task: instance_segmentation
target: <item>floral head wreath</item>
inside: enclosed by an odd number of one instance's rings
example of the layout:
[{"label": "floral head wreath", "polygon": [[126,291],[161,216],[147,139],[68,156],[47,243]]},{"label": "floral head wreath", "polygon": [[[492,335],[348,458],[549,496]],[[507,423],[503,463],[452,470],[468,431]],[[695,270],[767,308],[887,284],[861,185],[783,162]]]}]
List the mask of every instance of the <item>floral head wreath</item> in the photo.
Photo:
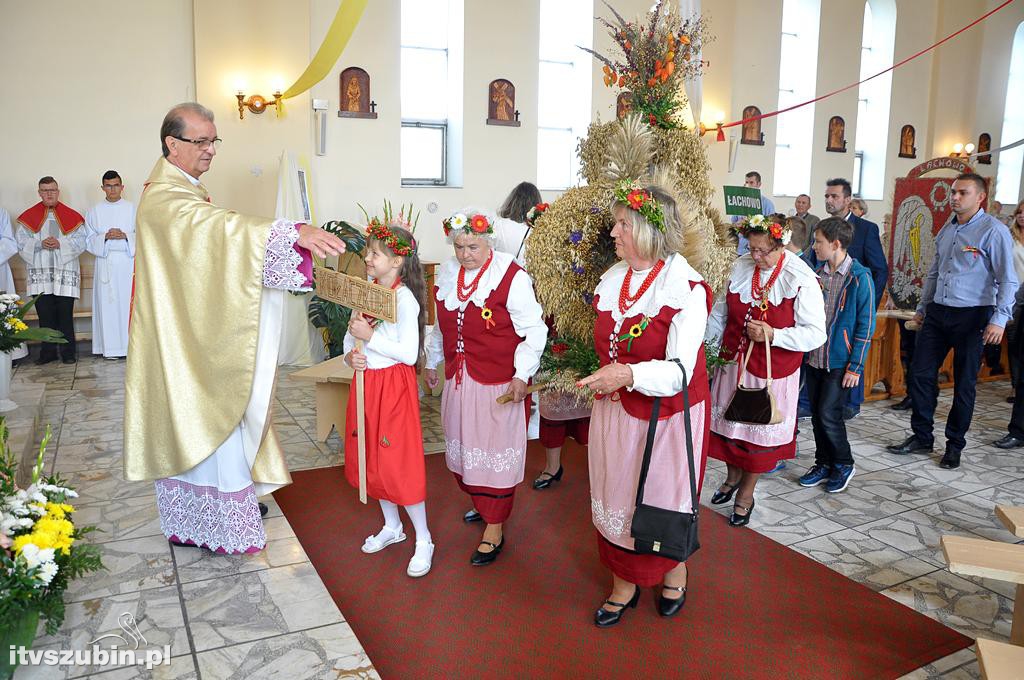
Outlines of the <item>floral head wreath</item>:
[{"label": "floral head wreath", "polygon": [[526,223],[531,226],[533,226],[536,220],[549,208],[549,204],[545,202],[541,202],[530,208],[526,215]]},{"label": "floral head wreath", "polygon": [[659,231],[665,234],[666,228],[663,210],[651,193],[647,191],[635,180],[623,180],[616,188],[614,194],[616,201],[639,213]]},{"label": "floral head wreath", "polygon": [[763,233],[768,235],[772,238],[780,241],[784,247],[790,243],[792,236],[792,230],[785,225],[763,215],[753,215],[743,219],[737,223],[735,228],[737,232],[748,238],[751,233]]},{"label": "floral head wreath", "polygon": [[446,238],[454,230],[463,230],[466,234],[476,236],[490,235],[494,234],[493,225],[486,215],[479,213],[473,213],[469,215],[459,212],[442,221],[444,231]]},{"label": "floral head wreath", "polygon": [[375,216],[366,227],[366,233],[368,238],[374,239],[383,243],[397,256],[407,256],[414,252],[415,242],[411,243],[401,238],[391,230],[389,226],[383,223]]}]

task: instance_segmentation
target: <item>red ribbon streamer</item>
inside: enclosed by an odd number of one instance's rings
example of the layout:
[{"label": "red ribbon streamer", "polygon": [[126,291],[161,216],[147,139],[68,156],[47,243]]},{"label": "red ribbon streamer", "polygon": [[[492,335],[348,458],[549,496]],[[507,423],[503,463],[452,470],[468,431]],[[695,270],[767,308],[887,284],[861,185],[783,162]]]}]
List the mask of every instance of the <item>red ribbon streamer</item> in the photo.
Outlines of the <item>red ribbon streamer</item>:
[{"label": "red ribbon streamer", "polygon": [[928,47],[894,64],[888,68],[862,80],[843,87],[813,99],[776,111],[747,118],[741,120],[720,125],[719,141],[724,141],[724,135],[720,130],[758,120],[777,116],[782,113],[788,112],[819,101],[858,86],[893,70],[934,49],[983,21],[992,15],[1016,1],[1014,0],[1005,0],[1004,2],[972,22]]}]

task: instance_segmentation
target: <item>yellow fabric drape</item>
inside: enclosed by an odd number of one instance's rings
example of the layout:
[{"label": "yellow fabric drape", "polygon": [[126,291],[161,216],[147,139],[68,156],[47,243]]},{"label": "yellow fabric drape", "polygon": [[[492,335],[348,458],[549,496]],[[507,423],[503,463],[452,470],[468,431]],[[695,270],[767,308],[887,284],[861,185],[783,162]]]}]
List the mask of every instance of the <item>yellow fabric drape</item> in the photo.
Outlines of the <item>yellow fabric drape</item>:
[{"label": "yellow fabric drape", "polygon": [[[166,478],[189,470],[211,455],[241,422],[252,394],[263,287],[263,263],[272,220],[244,215],[211,204],[205,187],[195,186],[164,158],[157,160],[138,206],[136,229],[138,245],[126,375],[124,470],[126,480]],[[269,419],[252,470],[253,481],[271,484],[288,484],[290,479],[280,446]]]},{"label": "yellow fabric drape", "polygon": [[282,99],[287,99],[303,93],[322,80],[334,66],[348,42],[369,0],[341,0],[338,11],[318,51],[303,73],[282,95]]}]

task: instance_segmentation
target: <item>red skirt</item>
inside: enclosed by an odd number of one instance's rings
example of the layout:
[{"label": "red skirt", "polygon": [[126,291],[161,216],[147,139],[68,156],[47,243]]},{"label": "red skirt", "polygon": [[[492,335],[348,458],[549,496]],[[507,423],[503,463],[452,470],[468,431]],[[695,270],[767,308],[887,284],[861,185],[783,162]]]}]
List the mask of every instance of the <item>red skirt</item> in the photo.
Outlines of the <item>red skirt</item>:
[{"label": "red skirt", "polygon": [[539,438],[543,448],[550,449],[562,447],[566,438],[571,437],[583,446],[587,446],[589,442],[590,417],[565,420],[549,420],[540,415],[539,426]]},{"label": "red skirt", "polygon": [[787,444],[768,447],[756,445],[749,442],[737,439],[730,439],[711,431],[709,455],[728,464],[752,473],[764,473],[772,471],[780,460],[796,458],[796,438]]},{"label": "red skirt", "polygon": [[680,564],[679,562],[665,557],[651,554],[642,554],[631,551],[616,545],[605,539],[598,531],[597,536],[599,554],[601,562],[620,578],[641,587],[649,587],[661,584],[665,574]]},{"label": "red skirt", "polygon": [[465,484],[461,475],[453,473],[461,490],[470,495],[474,508],[487,524],[501,524],[509,518],[513,509],[516,486],[508,488],[497,488],[469,485]]},{"label": "red skirt", "polygon": [[[401,506],[414,505],[424,501],[426,496],[425,464],[415,367],[405,364],[397,364],[383,369],[369,369],[365,371],[365,413],[367,494],[376,499],[390,501]],[[356,489],[359,485],[356,388],[353,382],[347,406],[344,468],[346,479]]]}]

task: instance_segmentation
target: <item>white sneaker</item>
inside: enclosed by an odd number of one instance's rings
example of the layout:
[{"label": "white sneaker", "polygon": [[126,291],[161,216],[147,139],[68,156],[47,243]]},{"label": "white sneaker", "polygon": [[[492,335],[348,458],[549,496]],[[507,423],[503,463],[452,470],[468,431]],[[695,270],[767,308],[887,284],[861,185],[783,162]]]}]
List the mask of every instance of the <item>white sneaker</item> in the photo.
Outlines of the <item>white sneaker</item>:
[{"label": "white sneaker", "polygon": [[410,561],[407,570],[407,574],[411,577],[416,578],[424,576],[430,571],[432,564],[432,557],[434,552],[435,546],[431,541],[418,541],[416,543],[416,547],[414,555]]},{"label": "white sneaker", "polygon": [[401,524],[396,530],[386,526],[376,535],[372,535],[366,538],[361,548],[364,553],[370,554],[378,552],[390,545],[404,541],[407,537],[403,532]]}]

